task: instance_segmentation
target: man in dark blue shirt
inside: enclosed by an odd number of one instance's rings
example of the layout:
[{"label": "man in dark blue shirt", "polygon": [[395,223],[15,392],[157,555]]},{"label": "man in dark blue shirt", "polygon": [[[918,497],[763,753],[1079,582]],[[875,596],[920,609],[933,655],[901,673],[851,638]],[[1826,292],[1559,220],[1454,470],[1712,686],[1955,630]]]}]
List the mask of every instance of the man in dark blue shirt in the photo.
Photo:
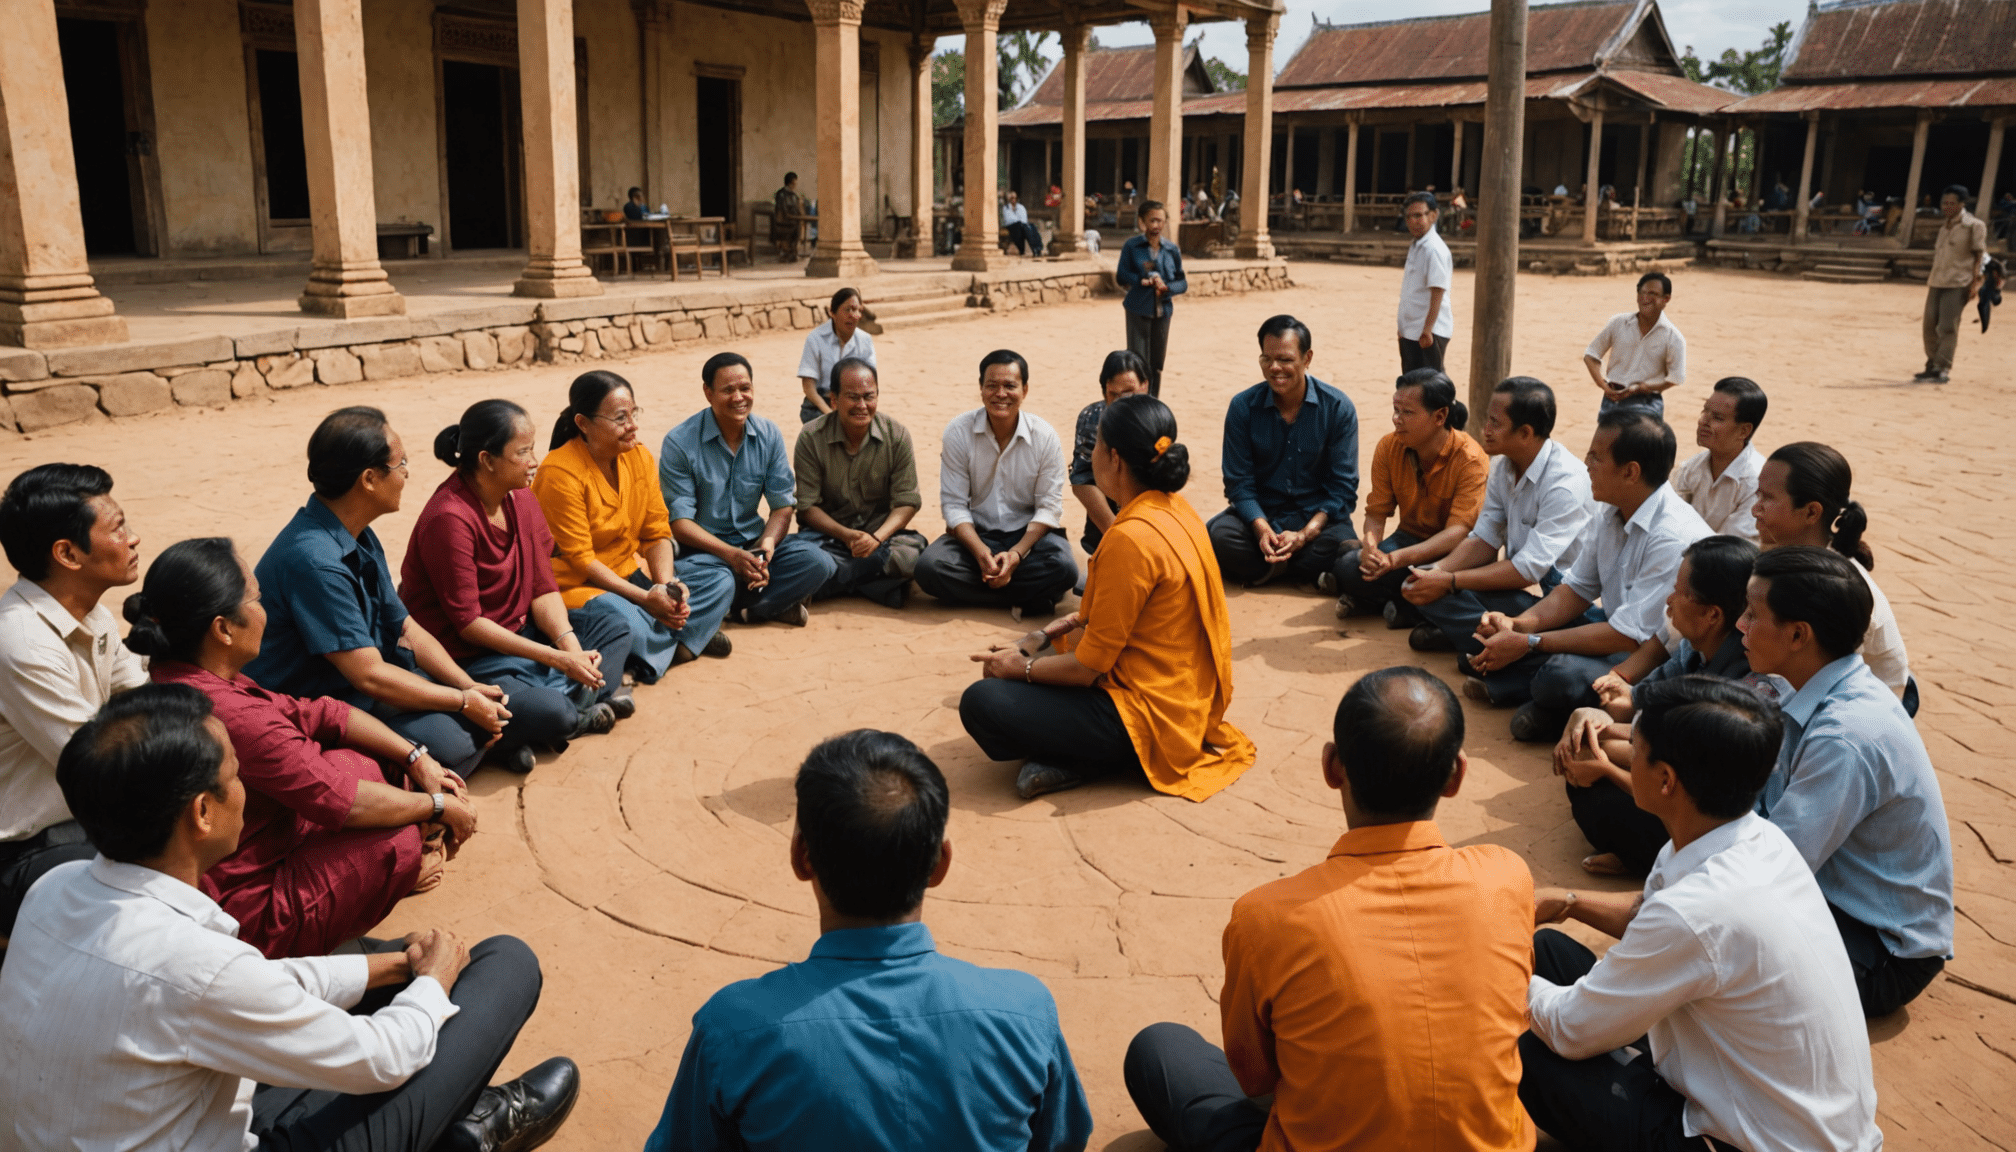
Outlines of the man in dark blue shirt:
[{"label": "man in dark blue shirt", "polygon": [[1209,521],[1209,530],[1224,580],[1256,585],[1282,576],[1296,583],[1309,583],[1331,568],[1341,550],[1355,544],[1350,519],[1356,503],[1358,442],[1355,408],[1348,396],[1307,373],[1313,351],[1308,328],[1290,315],[1270,317],[1259,329],[1263,381],[1233,397],[1225,423],[1222,472],[1229,508]]},{"label": "man in dark blue shirt", "polygon": [[1083,1149],[1092,1130],[1088,1104],[1060,1029],[1053,999],[1037,978],[1011,970],[982,968],[938,955],[920,914],[924,891],[943,881],[952,857],[944,835],[950,798],[941,771],[914,744],[899,735],[862,729],[827,740],[812,750],[796,777],[797,825],[790,847],[793,872],[813,885],[822,934],[808,960],[722,989],[697,1013],[675,1082],[645,1152],[727,1149],[970,1149],[984,1152]]}]

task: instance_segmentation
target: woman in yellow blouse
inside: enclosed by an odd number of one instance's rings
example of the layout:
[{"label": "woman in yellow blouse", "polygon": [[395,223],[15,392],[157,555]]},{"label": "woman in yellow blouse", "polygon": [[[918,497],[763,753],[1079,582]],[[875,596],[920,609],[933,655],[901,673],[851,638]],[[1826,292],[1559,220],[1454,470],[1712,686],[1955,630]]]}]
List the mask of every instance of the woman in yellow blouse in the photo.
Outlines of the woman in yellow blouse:
[{"label": "woman in yellow blouse", "polygon": [[984,665],[984,677],[964,693],[959,710],[966,729],[991,760],[1025,759],[1016,788],[1024,800],[1114,773],[1141,772],[1156,790],[1199,802],[1233,783],[1256,759],[1253,743],[1224,717],[1232,695],[1229,619],[1208,532],[1194,508],[1177,493],[1188,479],[1187,448],[1175,442],[1177,425],[1169,408],[1153,396],[1136,394],[1107,406],[1091,456],[1096,485],[1121,507],[1091,563],[1080,611],[1020,640],[972,657]]},{"label": "woman in yellow blouse", "polygon": [[[669,666],[693,660],[698,652],[725,657],[729,642],[717,630],[734,590],[726,580],[711,580],[689,589],[676,575],[670,523],[651,452],[638,442],[640,414],[631,385],[615,372],[595,371],[580,375],[570,386],[569,404],[556,423],[549,450],[531,483],[555,541],[554,574],[571,618],[584,614],[617,614],[633,639],[627,670],[646,683],[656,681]],[[634,708],[626,688],[612,702],[623,715]]]}]

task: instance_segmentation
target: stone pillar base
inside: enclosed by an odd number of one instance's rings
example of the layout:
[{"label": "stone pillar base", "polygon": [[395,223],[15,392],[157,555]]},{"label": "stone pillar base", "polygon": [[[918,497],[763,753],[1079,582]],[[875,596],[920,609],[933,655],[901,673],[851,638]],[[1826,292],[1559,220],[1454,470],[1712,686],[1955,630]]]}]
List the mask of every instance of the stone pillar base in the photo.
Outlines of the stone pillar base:
[{"label": "stone pillar base", "polygon": [[549,299],[600,296],[605,289],[579,257],[571,260],[533,260],[513,286],[513,296]]},{"label": "stone pillar base", "polygon": [[1272,259],[1275,255],[1275,250],[1270,237],[1266,236],[1249,239],[1242,237],[1235,241],[1234,250],[1235,257],[1242,259]]},{"label": "stone pillar base", "polygon": [[809,259],[806,266],[806,277],[811,278],[840,278],[851,279],[875,275],[879,272],[879,263],[864,249],[829,251],[822,245]]},{"label": "stone pillar base", "polygon": [[1011,253],[1001,252],[992,242],[979,246],[963,243],[952,259],[952,269],[956,271],[975,272],[987,272],[1003,269],[1022,259]]},{"label": "stone pillar base", "polygon": [[386,273],[376,259],[334,265],[317,264],[312,270],[303,294],[296,301],[302,312],[339,318],[350,318],[406,314],[405,300],[390,284]]},{"label": "stone pillar base", "polygon": [[129,338],[125,320],[115,314],[114,303],[98,293],[89,274],[74,274],[0,278],[0,345],[45,349],[86,346],[124,342]]},{"label": "stone pillar base", "polygon": [[1053,235],[1051,242],[1045,248],[1045,255],[1067,255],[1089,253],[1083,234],[1067,234],[1059,232]]}]

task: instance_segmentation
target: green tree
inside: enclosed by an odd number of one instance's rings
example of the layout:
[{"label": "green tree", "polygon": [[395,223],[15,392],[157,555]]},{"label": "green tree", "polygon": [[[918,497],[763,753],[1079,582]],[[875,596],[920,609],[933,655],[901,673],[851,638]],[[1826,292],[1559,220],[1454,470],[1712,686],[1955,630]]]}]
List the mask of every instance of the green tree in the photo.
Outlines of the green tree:
[{"label": "green tree", "polygon": [[1021,30],[1000,34],[997,41],[999,108],[1006,110],[1018,103],[1028,86],[1033,86],[1050,64],[1050,59],[1043,51],[1044,43],[1050,33]]},{"label": "green tree", "polygon": [[965,63],[962,51],[949,50],[937,54],[932,61],[932,93],[934,126],[942,127],[957,121],[963,116],[963,92],[965,81]]},{"label": "green tree", "polygon": [[1784,54],[1792,38],[1792,27],[1788,21],[1772,25],[1768,36],[1758,50],[1740,53],[1734,48],[1726,49],[1719,59],[1704,63],[1697,57],[1691,45],[1686,47],[1680,62],[1687,76],[1699,83],[1710,84],[1747,95],[1753,95],[1772,90],[1777,86],[1784,61]]},{"label": "green tree", "polygon": [[1210,57],[1205,59],[1205,66],[1214,84],[1222,92],[1243,91],[1247,84],[1247,73],[1237,71],[1216,57]]}]

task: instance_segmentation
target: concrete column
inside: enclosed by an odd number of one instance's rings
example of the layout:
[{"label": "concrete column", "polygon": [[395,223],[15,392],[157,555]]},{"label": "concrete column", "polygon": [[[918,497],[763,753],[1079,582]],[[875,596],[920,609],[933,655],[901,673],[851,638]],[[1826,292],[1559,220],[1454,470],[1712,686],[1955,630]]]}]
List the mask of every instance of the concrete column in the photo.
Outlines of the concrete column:
[{"label": "concrete column", "polygon": [[1461,118],[1453,120],[1452,160],[1449,187],[1450,193],[1453,197],[1456,188],[1462,187],[1463,169],[1465,122]]},{"label": "concrete column", "polygon": [[1594,110],[1590,125],[1590,142],[1586,164],[1584,199],[1583,243],[1594,244],[1598,238],[1598,216],[1600,211],[1599,170],[1604,122],[1604,112],[1600,107]]},{"label": "concrete column", "polygon": [[1181,163],[1183,134],[1182,115],[1182,76],[1183,35],[1187,25],[1187,14],[1179,6],[1151,14],[1150,21],[1154,36],[1154,94],[1151,120],[1149,178],[1146,188],[1146,197],[1162,202],[1172,218],[1177,217],[1182,196]]},{"label": "concrete column", "polygon": [[1976,195],[1976,215],[1984,221],[1989,221],[1996,189],[1995,184],[1998,175],[2008,118],[1996,117],[1990,121],[1989,136],[1983,173]]},{"label": "concrete column", "polygon": [[1342,229],[1348,236],[1355,228],[1357,209],[1356,199],[1361,121],[1358,114],[1352,113],[1347,124],[1346,175],[1344,190],[1344,205]]},{"label": "concrete column", "polygon": [[1242,132],[1240,227],[1234,250],[1237,257],[1248,259],[1272,259],[1274,252],[1269,229],[1269,190],[1271,166],[1273,46],[1278,28],[1279,16],[1273,13],[1246,21],[1249,64],[1245,119]]},{"label": "concrete column", "polygon": [[1716,169],[1713,185],[1713,212],[1711,228],[1711,237],[1721,238],[1726,230],[1728,185],[1735,158],[1736,141],[1733,126],[1725,122],[1716,126],[1716,146],[1711,153],[1715,160]]},{"label": "concrete column", "polygon": [[1908,173],[1899,238],[1901,246],[1908,248],[1915,233],[1917,206],[1932,116],[1929,111],[1919,111],[1914,131],[1912,156]]},{"label": "concrete column", "polygon": [[573,10],[573,0],[517,0],[528,263],[512,290],[515,296],[542,298],[579,297],[601,295],[603,288],[581,258],[581,234]]},{"label": "concrete column", "polygon": [[1088,25],[1067,23],[1060,30],[1064,90],[1062,110],[1062,199],[1057,227],[1050,250],[1060,255],[1084,251],[1084,199],[1086,192],[1086,56],[1091,30]]},{"label": "concrete column", "polygon": [[817,247],[807,264],[806,276],[822,278],[853,278],[875,274],[879,265],[866,251],[862,238],[861,204],[859,32],[863,0],[806,0],[815,24],[816,149],[819,228]]},{"label": "concrete column", "polygon": [[1790,240],[1793,245],[1805,243],[1810,212],[1809,203],[1812,193],[1812,176],[1816,153],[1819,123],[1816,115],[1808,112],[1806,124],[1807,129],[1797,196],[1794,209],[1793,231]]},{"label": "concrete column", "polygon": [[404,314],[405,300],[394,290],[377,258],[375,193],[360,0],[294,0],[304,142],[312,221],[313,265],[306,289],[297,302],[303,312],[344,318]]},{"label": "concrete column", "polygon": [[1008,0],[956,0],[965,34],[964,145],[964,205],[961,244],[952,264],[954,270],[983,272],[1003,267],[1009,259],[999,251],[998,160],[998,26]]},{"label": "concrete column", "polygon": [[97,292],[88,268],[54,5],[28,2],[9,6],[7,31],[0,35],[0,345],[52,348],[124,342],[129,337],[124,319],[114,314],[114,303]]},{"label": "concrete column", "polygon": [[912,143],[909,178],[911,197],[914,240],[913,257],[927,258],[935,255],[934,228],[935,224],[933,154],[934,131],[931,80],[932,42],[919,40],[909,44],[910,86],[912,104],[910,122]]}]

